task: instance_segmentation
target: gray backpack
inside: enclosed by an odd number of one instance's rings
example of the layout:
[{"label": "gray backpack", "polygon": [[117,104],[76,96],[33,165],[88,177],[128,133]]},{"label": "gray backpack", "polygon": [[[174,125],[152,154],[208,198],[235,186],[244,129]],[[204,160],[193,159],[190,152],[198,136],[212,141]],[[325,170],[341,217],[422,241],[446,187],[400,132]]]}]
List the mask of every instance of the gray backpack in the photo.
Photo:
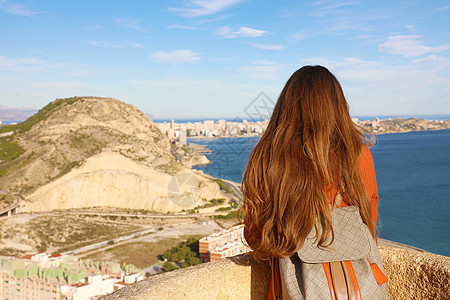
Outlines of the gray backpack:
[{"label": "gray backpack", "polygon": [[279,264],[282,281],[283,300],[290,299],[294,300],[301,299],[357,299],[377,299],[389,299],[386,288],[387,279],[385,275],[380,254],[375,241],[372,237],[368,228],[362,221],[358,208],[354,206],[350,206],[332,209],[332,222],[334,233],[334,242],[327,248],[318,247],[316,240],[316,230],[314,226],[301,249],[293,256],[279,259]]}]

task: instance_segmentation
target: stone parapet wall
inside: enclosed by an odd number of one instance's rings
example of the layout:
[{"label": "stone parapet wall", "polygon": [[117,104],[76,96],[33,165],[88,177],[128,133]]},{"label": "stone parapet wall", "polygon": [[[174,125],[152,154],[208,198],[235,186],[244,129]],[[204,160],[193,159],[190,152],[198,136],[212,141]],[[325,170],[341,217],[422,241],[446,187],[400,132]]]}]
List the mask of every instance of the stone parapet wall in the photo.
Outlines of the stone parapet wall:
[{"label": "stone parapet wall", "polygon": [[380,250],[383,261],[384,268],[389,279],[387,286],[389,294],[392,300],[397,299],[450,299],[450,257],[437,255],[426,252],[420,252],[409,250],[386,247],[381,247]]},{"label": "stone parapet wall", "polygon": [[[140,282],[124,288],[112,294],[106,296],[102,299],[226,299],[266,299],[270,275],[270,269],[267,262],[257,263],[248,253],[230,258],[223,259],[215,262],[207,263],[154,276]],[[388,291],[391,299],[446,299],[450,293],[450,258],[429,253],[386,247],[380,247],[386,274],[390,280],[388,284]]]}]

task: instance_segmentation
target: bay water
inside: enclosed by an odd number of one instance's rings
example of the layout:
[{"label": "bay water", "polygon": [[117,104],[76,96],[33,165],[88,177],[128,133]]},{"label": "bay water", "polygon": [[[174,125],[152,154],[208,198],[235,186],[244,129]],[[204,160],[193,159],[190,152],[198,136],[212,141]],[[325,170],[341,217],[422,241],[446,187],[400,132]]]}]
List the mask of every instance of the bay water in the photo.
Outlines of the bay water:
[{"label": "bay water", "polygon": [[[450,130],[441,130],[437,131],[425,131],[377,135],[375,144],[371,149],[374,160],[380,198],[379,203],[379,217],[377,223],[378,235],[382,238],[410,245],[438,254],[450,256]],[[212,176],[238,182],[242,182],[242,176],[250,154],[260,137],[250,138],[241,138],[189,139],[188,142],[204,145],[214,152],[206,156],[213,162],[208,165],[194,167]]]}]

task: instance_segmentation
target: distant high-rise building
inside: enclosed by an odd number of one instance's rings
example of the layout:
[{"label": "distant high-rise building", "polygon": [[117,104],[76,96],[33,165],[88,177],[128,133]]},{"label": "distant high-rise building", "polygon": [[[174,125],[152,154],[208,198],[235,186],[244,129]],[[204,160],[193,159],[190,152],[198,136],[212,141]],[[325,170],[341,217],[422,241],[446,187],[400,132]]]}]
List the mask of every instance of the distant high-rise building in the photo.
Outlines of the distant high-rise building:
[{"label": "distant high-rise building", "polygon": [[179,132],[179,145],[180,147],[186,144],[187,142],[187,134],[186,130],[184,130]]}]

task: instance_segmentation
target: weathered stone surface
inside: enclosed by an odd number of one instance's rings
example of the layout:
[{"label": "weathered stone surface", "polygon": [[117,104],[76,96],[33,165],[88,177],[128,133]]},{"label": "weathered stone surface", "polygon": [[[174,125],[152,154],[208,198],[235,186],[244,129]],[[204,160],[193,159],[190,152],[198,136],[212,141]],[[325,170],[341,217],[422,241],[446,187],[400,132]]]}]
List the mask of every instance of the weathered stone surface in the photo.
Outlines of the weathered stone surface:
[{"label": "weathered stone surface", "polygon": [[260,264],[253,260],[252,255],[240,255],[235,257],[223,259],[215,262],[207,263],[158,275],[145,280],[122,289],[113,294],[107,295],[102,299],[217,299],[263,299],[265,298],[270,276],[270,268],[266,261]]},{"label": "weathered stone surface", "polygon": [[392,300],[399,299],[449,299],[450,291],[450,257],[437,255],[426,252],[420,252],[402,249],[383,247],[380,250],[383,260],[383,264],[389,280],[387,286],[389,294]]},{"label": "weathered stone surface", "polygon": [[[151,277],[145,280],[122,289],[105,297],[101,299],[228,299],[266,299],[270,276],[270,269],[267,262],[257,263],[250,255],[246,254],[171,272]],[[450,268],[450,258],[429,253],[385,247],[380,247],[386,273],[389,279],[388,290],[391,299],[447,299],[450,292],[449,288]]]}]

